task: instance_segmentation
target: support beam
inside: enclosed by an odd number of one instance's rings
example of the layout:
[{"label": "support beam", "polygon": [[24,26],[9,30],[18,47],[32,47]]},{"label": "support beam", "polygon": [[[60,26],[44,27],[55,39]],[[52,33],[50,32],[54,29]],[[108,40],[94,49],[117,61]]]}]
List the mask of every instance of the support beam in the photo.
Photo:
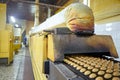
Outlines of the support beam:
[{"label": "support beam", "polygon": [[[38,26],[39,24],[39,5],[34,5],[36,6],[35,17],[34,26]],[[36,0],[35,3],[39,3],[39,0]]]}]

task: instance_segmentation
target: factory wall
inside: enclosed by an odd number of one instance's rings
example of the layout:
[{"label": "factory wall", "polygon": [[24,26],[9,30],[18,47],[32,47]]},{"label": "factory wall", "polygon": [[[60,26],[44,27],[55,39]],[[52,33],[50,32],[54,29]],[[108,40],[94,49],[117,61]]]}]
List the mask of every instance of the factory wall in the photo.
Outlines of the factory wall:
[{"label": "factory wall", "polygon": [[115,46],[119,55],[119,61],[120,59],[120,21],[115,21],[117,22],[109,22],[100,24],[96,24],[95,27],[95,34],[107,35],[111,35],[113,39]]},{"label": "factory wall", "polygon": [[[120,56],[120,42],[119,44],[120,38],[120,27],[119,29],[120,25],[120,0],[109,0],[111,1],[107,0],[90,0],[90,7],[92,10],[94,14],[95,20],[95,34],[107,35],[111,35],[115,44],[118,54],[119,52],[119,58]],[[119,59],[120,61],[120,58]]]}]

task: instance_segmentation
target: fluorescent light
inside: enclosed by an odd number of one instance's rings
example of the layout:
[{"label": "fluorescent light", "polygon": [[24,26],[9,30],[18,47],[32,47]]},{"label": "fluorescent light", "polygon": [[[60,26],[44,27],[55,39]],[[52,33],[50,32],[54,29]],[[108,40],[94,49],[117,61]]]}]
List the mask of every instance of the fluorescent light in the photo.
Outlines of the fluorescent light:
[{"label": "fluorescent light", "polygon": [[9,17],[11,18],[11,21],[15,23],[16,22],[14,17],[13,16]]},{"label": "fluorescent light", "polygon": [[14,26],[18,28],[20,26],[18,24],[14,24],[16,25]]}]

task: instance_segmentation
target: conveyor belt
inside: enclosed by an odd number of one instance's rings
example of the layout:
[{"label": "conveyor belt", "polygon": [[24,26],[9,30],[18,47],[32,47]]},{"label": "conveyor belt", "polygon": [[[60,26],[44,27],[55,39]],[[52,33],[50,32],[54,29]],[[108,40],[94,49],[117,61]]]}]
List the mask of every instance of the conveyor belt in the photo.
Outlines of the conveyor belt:
[{"label": "conveyor belt", "polygon": [[119,62],[112,60],[98,57],[86,56],[75,55],[73,56],[66,56],[66,59],[65,57],[64,61],[71,70],[72,70],[73,67],[75,73],[79,74],[84,77],[89,80],[120,80],[120,62]]}]

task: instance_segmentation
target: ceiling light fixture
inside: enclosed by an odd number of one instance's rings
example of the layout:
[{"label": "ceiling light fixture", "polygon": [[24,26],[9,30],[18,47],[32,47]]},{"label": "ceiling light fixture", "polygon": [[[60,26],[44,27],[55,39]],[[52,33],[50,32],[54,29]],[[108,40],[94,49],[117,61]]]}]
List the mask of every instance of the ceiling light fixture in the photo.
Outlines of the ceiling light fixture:
[{"label": "ceiling light fixture", "polygon": [[14,17],[12,16],[10,17],[12,22],[15,23],[16,22]]},{"label": "ceiling light fixture", "polygon": [[18,24],[14,24],[16,25],[14,26],[18,28],[20,26]]}]

